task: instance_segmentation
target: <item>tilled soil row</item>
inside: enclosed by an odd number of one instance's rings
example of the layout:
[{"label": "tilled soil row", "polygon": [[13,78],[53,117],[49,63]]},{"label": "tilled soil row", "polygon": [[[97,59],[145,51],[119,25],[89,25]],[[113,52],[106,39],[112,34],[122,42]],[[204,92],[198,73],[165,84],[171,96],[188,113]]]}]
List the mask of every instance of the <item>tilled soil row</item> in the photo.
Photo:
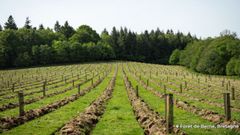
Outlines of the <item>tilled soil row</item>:
[{"label": "tilled soil row", "polygon": [[66,124],[59,130],[57,134],[66,135],[75,135],[90,134],[91,131],[94,126],[96,125],[100,118],[104,113],[106,108],[106,104],[111,97],[112,97],[112,93],[114,89],[117,72],[117,69],[114,76],[111,80],[108,86],[105,90],[101,96],[91,103],[91,105],[85,109],[86,110],[78,115],[80,116],[78,116]]},{"label": "tilled soil row", "polygon": [[[201,109],[196,107],[197,106],[192,105],[189,103],[185,101],[181,101],[177,99],[174,99],[174,103],[177,107],[187,111],[195,114],[201,117],[218,125],[239,125],[240,128],[240,122],[236,120],[224,121],[225,120],[225,116],[220,114],[216,112],[205,109]],[[152,88],[147,86],[145,82],[136,78],[144,88],[148,90],[155,95],[161,98],[164,98],[164,94],[163,94]],[[238,128],[237,130],[239,130]]]},{"label": "tilled soil row", "polygon": [[[23,102],[26,104],[30,104],[45,98],[61,94],[73,89],[77,87],[79,86],[77,85],[81,85],[91,80],[91,79],[94,77],[90,78],[87,80],[85,80],[85,81],[75,85],[74,87],[72,86],[69,87],[64,89],[65,90],[57,91],[56,91],[45,96],[42,96],[26,100],[26,101]],[[1,106],[0,108],[0,112],[5,111],[5,110],[15,108],[19,106],[19,103],[17,102],[13,103],[9,103]],[[39,93],[44,91],[40,90]],[[99,75],[100,74],[96,74],[95,76]],[[64,83],[63,85],[65,85]],[[24,96],[26,96],[25,94]]]},{"label": "tilled soil row", "polygon": [[[138,122],[144,130],[144,134],[151,135],[165,135],[167,134],[166,125],[166,121],[164,118],[160,117],[158,113],[151,109],[144,101],[137,97],[135,91],[136,91],[132,86],[124,72],[124,78],[125,86],[127,90],[128,96],[131,102],[132,108],[133,106],[134,113]],[[178,128],[174,127],[173,129],[173,133],[175,134],[179,134],[183,135],[187,134],[185,133]]]},{"label": "tilled soil row", "polygon": [[[91,89],[95,88],[97,86],[104,80],[107,75],[106,75],[96,82],[91,86],[84,89],[80,91],[80,94],[75,94],[69,97],[67,97],[61,100],[51,104],[45,106],[38,109],[30,110],[26,112],[25,112],[24,116],[12,117],[5,117],[0,119],[0,131],[7,130],[11,129],[12,128],[22,124],[26,122],[34,119],[44,115],[53,111],[67,104],[76,100],[80,97],[85,95],[87,93],[91,91]],[[109,72],[108,73],[109,75]]]}]

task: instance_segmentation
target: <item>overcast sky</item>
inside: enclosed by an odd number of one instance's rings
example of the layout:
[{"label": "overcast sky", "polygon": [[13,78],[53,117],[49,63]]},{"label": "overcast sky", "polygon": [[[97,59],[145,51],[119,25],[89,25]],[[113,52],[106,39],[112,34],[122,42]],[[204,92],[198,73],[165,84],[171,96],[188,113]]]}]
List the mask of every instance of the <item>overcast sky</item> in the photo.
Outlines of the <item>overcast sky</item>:
[{"label": "overcast sky", "polygon": [[24,25],[26,17],[29,17],[33,26],[39,26],[41,23],[45,26],[51,27],[52,29],[57,19],[62,25],[68,19],[69,24],[76,28],[83,24],[89,25],[99,33],[105,28],[110,31],[114,25],[119,28],[121,26],[125,26],[136,32],[141,32],[146,29],[148,30],[155,29],[158,27],[162,30],[172,29],[175,31],[181,31],[185,33],[190,32],[197,35],[199,37],[218,36],[221,31],[225,29],[228,29],[237,33],[239,37],[240,33],[240,0],[37,0],[0,0],[0,24],[3,26],[9,15],[13,15],[13,16],[19,28]]}]

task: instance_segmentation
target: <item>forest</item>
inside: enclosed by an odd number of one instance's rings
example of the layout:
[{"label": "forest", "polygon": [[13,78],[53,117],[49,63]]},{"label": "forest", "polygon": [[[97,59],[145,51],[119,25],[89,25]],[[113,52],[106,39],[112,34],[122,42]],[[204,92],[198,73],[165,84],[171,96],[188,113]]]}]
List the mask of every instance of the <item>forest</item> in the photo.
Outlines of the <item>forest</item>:
[{"label": "forest", "polygon": [[139,34],[126,28],[120,28],[119,30],[113,27],[111,33],[104,29],[100,35],[88,25],[82,25],[75,29],[66,21],[62,26],[57,20],[54,26],[54,29],[44,27],[41,23],[38,28],[31,26],[31,20],[27,17],[24,27],[18,28],[14,20],[13,16],[10,16],[4,26],[0,26],[0,68],[19,67],[26,67],[31,66],[55,64],[72,63],[94,61],[121,60],[126,60],[157,63],[168,64],[168,60],[171,54],[174,49],[183,49],[189,43],[199,39],[189,33],[186,35],[180,32],[174,33],[171,29],[164,32],[158,29],[149,31],[145,31]]},{"label": "forest", "polygon": [[179,64],[187,67],[195,71],[208,74],[227,75],[240,75],[240,41],[237,37],[235,33],[231,33],[230,31],[223,31],[220,37],[213,38],[209,38],[204,40],[196,41],[193,42],[188,44],[184,50],[180,50],[178,49],[174,50],[169,60],[169,63],[174,64]]},{"label": "forest", "polygon": [[105,29],[99,34],[88,25],[80,25],[76,30],[66,21],[62,26],[57,20],[52,30],[50,27],[45,28],[43,24],[40,24],[38,28],[31,25],[31,21],[27,16],[24,27],[18,28],[14,20],[13,16],[10,15],[3,27],[0,24],[0,68],[10,68],[23,67],[58,64],[74,63],[96,61],[121,60],[165,64],[175,64],[185,66],[195,71],[208,74],[229,75],[240,75],[240,41],[236,34],[236,33],[226,30],[221,33],[219,37],[211,37],[204,39],[198,38],[190,33],[184,34],[181,32],[173,32],[173,30],[168,30],[165,32],[159,29],[149,31],[147,30],[141,33],[136,33],[125,27],[118,29],[114,26],[110,33]]}]

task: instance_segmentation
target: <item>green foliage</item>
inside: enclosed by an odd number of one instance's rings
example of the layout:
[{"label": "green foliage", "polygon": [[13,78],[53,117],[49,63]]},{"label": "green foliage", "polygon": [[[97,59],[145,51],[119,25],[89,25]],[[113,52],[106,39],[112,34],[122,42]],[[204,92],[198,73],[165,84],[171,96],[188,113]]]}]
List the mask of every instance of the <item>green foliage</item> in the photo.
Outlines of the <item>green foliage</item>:
[{"label": "green foliage", "polygon": [[29,19],[29,17],[27,17],[25,23],[24,28],[29,29],[30,29],[33,27],[30,25],[31,21]]},{"label": "green foliage", "polygon": [[1,25],[0,24],[0,33],[3,29]]},{"label": "green foliage", "polygon": [[7,22],[5,24],[4,28],[6,29],[10,29],[17,30],[18,29],[16,24],[12,16],[13,15],[10,15]]},{"label": "green foliage", "polygon": [[50,46],[46,45],[41,45],[39,46],[33,46],[32,50],[32,54],[34,59],[36,63],[35,64],[45,65],[48,64],[55,62],[53,60],[54,57],[53,56],[53,50]]},{"label": "green foliage", "polygon": [[72,26],[69,25],[67,20],[62,27],[61,26],[60,33],[62,33],[67,39],[70,38],[75,32],[75,31]]},{"label": "green foliage", "polygon": [[29,52],[25,52],[23,53],[18,55],[18,57],[16,59],[14,64],[16,65],[14,66],[22,67],[26,66],[30,66],[31,64],[31,58],[28,53]]},{"label": "green foliage", "polygon": [[43,25],[44,24],[40,24],[39,26],[39,30],[44,30],[45,29]]},{"label": "green foliage", "polygon": [[213,51],[208,51],[203,55],[204,56],[200,58],[198,65],[196,68],[197,71],[200,72],[210,74],[224,74],[225,72],[225,65],[223,59],[218,53],[219,52]]},{"label": "green foliage", "polygon": [[55,62],[58,63],[65,63],[69,61],[69,57],[71,52],[70,49],[70,44],[66,41],[55,41],[52,46],[55,53]]},{"label": "green foliage", "polygon": [[106,29],[105,28],[101,34],[101,41],[105,43],[110,44],[111,40],[110,42],[111,38],[111,37]]},{"label": "green foliage", "polygon": [[237,57],[235,57],[231,58],[231,59],[228,63],[226,67],[226,74],[229,75],[239,75],[240,77],[240,57],[236,58]]},{"label": "green foliage", "polygon": [[95,30],[93,30],[90,26],[84,25],[83,25],[79,27],[76,32],[70,39],[71,42],[75,42],[84,43],[92,42],[97,43],[100,39],[99,35],[97,34]]},{"label": "green foliage", "polygon": [[61,30],[61,26],[57,20],[54,26],[55,33],[56,32],[60,32]]},{"label": "green foliage", "polygon": [[217,74],[224,75],[222,74],[233,75],[237,75],[238,72],[235,71],[235,63],[237,63],[235,59],[240,55],[240,40],[232,36],[226,35],[228,36],[223,36],[212,39],[210,38],[205,40],[199,41],[194,42],[187,45],[187,47],[183,50],[181,52],[179,63],[182,65],[187,66],[187,67],[199,72],[203,73],[212,74]]},{"label": "green foliage", "polygon": [[11,29],[7,29],[3,31],[2,31],[0,35],[0,45],[1,51],[0,53],[1,59],[0,61],[4,63],[1,63],[0,65],[3,67],[13,66],[13,64],[17,56],[18,51],[17,50],[18,48],[17,44],[19,43],[18,37],[16,35],[16,31],[15,31]]},{"label": "green foliage", "polygon": [[[165,33],[158,29],[154,31],[148,32],[147,30],[142,33],[138,34],[129,30],[126,28],[121,28],[118,31],[114,26],[110,35],[105,28],[99,37],[97,32],[87,25],[82,25],[76,30],[66,21],[63,26],[57,21],[54,27],[54,32],[51,28],[46,28],[41,24],[38,29],[30,25],[31,21],[27,16],[24,27],[18,29],[12,16],[9,16],[8,20],[5,24],[5,28],[2,32],[0,28],[0,68],[16,67],[23,66],[41,65],[59,63],[83,62],[87,61],[106,60],[111,60],[115,59],[122,60],[127,60],[168,64],[170,55],[174,49],[183,49],[190,42],[191,42],[197,39],[190,34],[186,35],[180,32],[175,33],[171,30],[169,30]],[[233,50],[238,49],[234,45],[226,48],[228,50]],[[239,52],[231,51],[234,54]]]},{"label": "green foliage", "polygon": [[180,51],[179,49],[175,49],[170,57],[169,62],[171,64],[178,64],[179,63]]}]

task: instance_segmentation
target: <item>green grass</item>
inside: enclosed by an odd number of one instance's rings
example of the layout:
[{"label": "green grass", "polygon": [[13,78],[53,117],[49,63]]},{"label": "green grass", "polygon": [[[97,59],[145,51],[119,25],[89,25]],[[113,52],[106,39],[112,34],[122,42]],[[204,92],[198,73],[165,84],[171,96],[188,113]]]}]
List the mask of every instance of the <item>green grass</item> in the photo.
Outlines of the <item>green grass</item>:
[{"label": "green grass", "polygon": [[[137,122],[130,104],[124,84],[123,80],[123,76],[120,65],[119,63],[119,70],[117,76],[116,85],[113,92],[113,97],[108,101],[105,112],[91,133],[95,135],[140,135],[145,133]],[[86,109],[94,100],[100,96],[107,86],[114,73],[113,70],[110,75],[98,86],[90,92],[73,102],[72,102],[45,115],[23,124],[8,131],[3,132],[2,134],[21,135],[26,135],[30,134],[39,135],[48,135],[56,133],[59,129]],[[131,62],[122,62],[125,68],[128,63],[130,69],[136,70],[138,75],[141,74],[142,79],[145,83],[148,78],[151,70],[151,79],[155,81],[154,83],[150,81],[150,86],[158,91],[163,93],[163,89],[159,88],[157,84],[160,80],[168,76],[169,80],[177,84],[177,85],[171,84],[167,84],[167,87],[178,91],[179,89],[178,85],[184,81],[187,81],[189,86],[192,85],[197,87],[192,90],[186,91],[183,89],[184,94],[186,92],[193,97],[199,97],[207,99],[209,98],[210,101],[222,103],[222,98],[215,98],[210,95],[219,92],[217,85],[220,84],[217,79],[211,82],[214,90],[209,92],[203,89],[201,94],[197,91],[204,87],[205,83],[204,81],[202,85],[195,82],[196,80],[191,79],[191,74],[184,79],[179,78],[174,75],[165,75],[165,71],[172,73],[178,72],[181,73],[185,73],[190,72],[180,67],[172,66],[166,66]],[[156,96],[149,91],[145,89],[137,82],[135,77],[133,77],[133,72],[127,72],[134,88],[138,83],[140,97],[153,109],[158,112],[160,116],[164,117],[164,100]],[[193,124],[198,125],[213,125],[215,124],[192,113],[179,108],[174,107],[174,125],[189,125]],[[80,70],[84,71],[84,66],[88,72],[92,71],[96,73],[96,71],[102,71],[109,67],[111,64],[101,63],[96,64],[92,64],[88,69],[86,64],[80,68],[81,65],[71,66],[62,66],[65,68],[57,69],[51,69],[53,72],[57,72],[56,79],[52,77],[53,81],[60,80],[62,75],[70,77],[70,79],[75,79],[76,77],[71,77],[71,73],[80,73]],[[36,109],[51,103],[55,102],[78,92],[76,87],[74,89],[61,94],[50,97],[47,97],[31,104],[25,105],[25,110]],[[212,129],[190,128],[182,128],[187,134],[208,135],[224,135],[222,134],[236,135],[233,130],[225,129]],[[182,94],[177,95],[174,93],[174,97],[187,102],[200,108],[208,109],[224,115],[224,110],[220,107],[218,107],[190,99]],[[31,73],[36,74],[33,70],[26,79],[25,77],[22,81],[27,83],[22,86],[25,88],[17,88],[19,89],[23,89],[28,87],[33,89],[25,92],[34,91],[41,88],[34,88],[34,86],[28,85],[27,82],[31,84],[38,83],[36,80],[30,81],[31,77]],[[16,108],[0,112],[0,117],[11,116],[18,116],[18,108]],[[49,79],[52,78],[46,74],[51,72],[49,67],[43,67],[37,75],[41,78],[41,76],[46,77]],[[61,87],[47,91],[47,94],[60,90],[72,85],[72,82]],[[13,101],[18,102],[17,98],[13,98],[8,100],[2,100],[1,105]],[[33,98],[38,96],[42,96],[42,93],[36,93],[32,95],[26,96],[25,99]],[[240,113],[232,111],[232,118],[240,119]],[[16,79],[26,72],[25,70],[21,72],[16,69],[17,73]],[[81,89],[88,87],[91,83],[91,81],[82,85]],[[74,83],[80,82],[85,77],[80,75],[80,79]],[[50,85],[53,86],[60,84],[64,84],[65,81]],[[15,71],[6,74],[10,77]],[[112,62],[114,68],[117,62]],[[205,77],[201,76],[201,83]],[[143,75],[143,71],[146,71],[146,76]],[[155,75],[156,71],[158,71],[159,75]],[[235,91],[237,95],[240,91]],[[240,82],[236,82],[235,84],[239,84]],[[11,95],[11,91],[9,91],[9,95]],[[85,74],[82,71],[81,74]],[[6,79],[10,79],[7,76]],[[162,82],[166,82],[164,79]],[[206,85],[210,82],[208,81]]]},{"label": "green grass", "polygon": [[110,99],[105,112],[102,119],[101,118],[98,124],[97,124],[92,133],[92,135],[139,135],[143,134],[143,131],[136,120],[134,114],[127,96],[123,80],[122,72],[119,68],[119,71],[116,82],[116,86],[115,86],[112,99]]},{"label": "green grass", "polygon": [[[220,107],[215,106],[207,103],[203,103],[198,101],[192,100],[185,96],[180,94],[181,95],[176,95],[175,93],[175,97],[178,99],[183,100],[181,101],[186,101],[192,105],[196,106],[201,109],[206,109],[214,111],[219,113],[220,114],[224,115],[224,109]],[[221,97],[220,99],[218,98],[208,97],[208,96],[197,93],[184,90],[184,84],[183,87],[183,93],[186,93],[194,97],[198,97],[208,99],[209,101],[213,101],[213,100],[218,102],[222,104],[223,104],[223,100]],[[149,86],[162,93],[163,93],[163,89],[159,88],[159,86],[155,83],[162,79],[154,75],[153,73],[152,76],[151,80],[152,80],[156,81],[154,82],[149,81]],[[232,110],[232,118],[236,120],[239,120],[240,118],[240,113],[236,111]],[[179,87],[177,87],[174,85],[167,84],[165,81],[164,84],[168,87],[166,88],[170,88],[176,91],[179,91]],[[141,79],[142,80],[146,83],[149,75],[143,76],[142,74]],[[233,102],[236,105],[238,101],[239,100],[234,100],[236,101],[231,101],[231,102],[233,106]],[[174,80],[177,78],[171,78]],[[174,82],[176,83],[176,81],[171,81]],[[205,91],[206,93],[208,92],[206,91]],[[170,77],[169,79],[171,80]]]},{"label": "green grass", "polygon": [[[200,102],[192,100],[187,97],[185,97],[181,95],[176,95],[175,93],[175,98],[179,99],[183,101],[186,101],[192,105],[193,105],[201,109],[206,109],[214,111],[219,113],[220,114],[224,115],[224,109],[220,107],[215,106],[210,104]],[[149,83],[149,86],[162,93],[164,93],[163,89],[160,89],[159,86],[158,86],[154,83]],[[240,113],[235,111],[232,111],[232,117],[233,119],[240,120]],[[176,87],[171,85],[167,85],[167,87],[171,86],[171,88],[177,90],[178,92],[179,88]],[[143,79],[146,84],[147,80],[147,79],[142,77],[142,81]],[[187,92],[189,94],[189,91],[185,91],[183,88],[183,92]],[[212,98],[208,98],[204,96],[205,97],[200,97],[203,98],[207,98],[209,100]],[[222,100],[224,99],[215,99],[217,100],[221,100],[221,102],[223,102]],[[193,95],[192,92],[190,95]],[[197,94],[196,92],[195,94]]]},{"label": "green grass", "polygon": [[[50,85],[52,86],[50,87],[59,85],[64,84],[66,85],[63,85],[63,86],[56,88],[52,88],[48,91],[46,91],[47,95],[49,93],[53,93],[57,91],[62,90],[71,86],[72,86],[72,83],[70,82],[67,83],[69,84],[65,84],[65,82],[64,81],[53,85]],[[1,105],[2,105],[7,103],[18,102],[18,97],[13,97],[15,98],[7,99],[3,99],[0,104]],[[35,94],[28,95],[24,97],[25,99],[26,100],[38,97],[43,95],[42,92],[37,92],[39,93],[33,93]],[[77,80],[76,79],[75,84],[82,82],[84,79],[85,75],[80,75],[79,78],[80,76],[79,80]],[[25,93],[28,93],[41,90],[43,88],[41,87],[39,88],[35,88],[28,91]],[[72,78],[69,80],[75,79],[77,78]]]},{"label": "green grass", "polygon": [[[174,124],[177,125],[181,124],[186,125],[202,125],[200,124],[207,125],[214,125],[214,123],[208,121],[194,114],[178,108],[176,107],[174,107]],[[141,86],[140,86],[137,81],[132,78],[134,77],[129,76],[129,78],[134,86],[137,85],[139,85],[139,93],[140,97],[143,98],[146,103],[152,108],[156,111],[159,112],[160,116],[164,117],[164,111],[165,105],[164,100],[152,94],[150,91],[146,90]],[[188,134],[196,134],[213,135],[230,134],[231,132],[230,130],[224,129],[209,129],[191,128],[183,128],[185,129],[181,129]]]},{"label": "green grass", "polygon": [[[49,104],[56,102],[72,95],[77,93],[77,88],[75,88],[71,90],[61,94],[54,96],[43,99],[38,101],[31,104],[25,105],[24,107],[25,111],[31,110],[32,109],[36,109],[46,105]],[[19,108],[18,107],[13,109],[7,110],[5,111],[0,113],[0,118],[5,117],[17,116],[18,114],[18,110]],[[81,84],[81,89],[83,89],[91,85],[91,81],[87,81],[89,82],[83,84],[82,86]]]},{"label": "green grass", "polygon": [[3,133],[3,134],[16,135],[25,135],[29,134],[40,135],[45,135],[52,134],[62,127],[63,125],[72,119],[85,109],[89,104],[97,98],[105,89],[109,83],[113,75],[113,71],[102,83],[84,96],[73,102],[71,102],[65,106],[64,106],[60,108],[55,111],[33,120],[26,123],[10,130]]}]

